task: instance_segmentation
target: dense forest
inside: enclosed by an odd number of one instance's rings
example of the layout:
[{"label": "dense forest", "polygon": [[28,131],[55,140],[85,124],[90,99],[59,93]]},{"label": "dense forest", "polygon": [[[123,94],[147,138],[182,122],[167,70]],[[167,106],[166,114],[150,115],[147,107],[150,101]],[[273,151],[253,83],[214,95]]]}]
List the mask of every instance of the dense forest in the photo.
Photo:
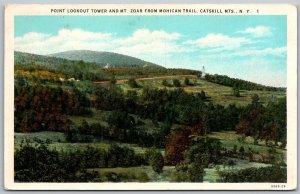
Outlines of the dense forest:
[{"label": "dense forest", "polygon": [[[110,123],[110,130],[114,129],[118,130],[127,129],[122,132],[115,132],[118,135],[123,137],[119,139],[125,141],[134,141],[139,138],[131,138],[134,136],[140,135],[143,139],[145,144],[149,141],[154,141],[148,145],[153,147],[155,139],[144,137],[143,130],[134,131],[138,124],[135,121],[129,114],[137,115],[141,118],[147,118],[158,122],[162,122],[169,126],[177,124],[192,128],[199,135],[220,130],[235,130],[240,133],[260,139],[272,140],[276,142],[286,142],[286,99],[281,99],[277,102],[271,102],[264,106],[259,102],[259,97],[254,95],[252,99],[252,103],[245,107],[237,107],[233,104],[226,107],[209,103],[199,94],[187,93],[181,89],[170,90],[145,88],[142,89],[142,94],[138,95],[134,92],[125,93],[114,87],[108,87],[108,88],[96,86],[85,93],[75,89],[65,91],[60,87],[54,88],[38,85],[28,85],[24,79],[22,83],[15,83],[15,130],[24,132],[44,130],[57,131],[69,131],[69,122],[66,115],[84,115],[91,114],[88,109],[92,107],[101,110],[113,111],[107,122]],[[157,131],[154,136],[164,137],[167,132]],[[156,142],[162,146],[165,140],[161,139],[162,142]],[[109,132],[110,136],[114,136],[113,132]],[[126,140],[126,136],[131,137]],[[16,82],[20,81],[16,78]]]}]

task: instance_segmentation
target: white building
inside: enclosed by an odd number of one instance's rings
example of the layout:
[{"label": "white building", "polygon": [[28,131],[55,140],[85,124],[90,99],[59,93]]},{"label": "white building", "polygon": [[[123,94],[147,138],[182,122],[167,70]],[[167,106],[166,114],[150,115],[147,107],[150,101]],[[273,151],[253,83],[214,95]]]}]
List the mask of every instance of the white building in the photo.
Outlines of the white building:
[{"label": "white building", "polygon": [[206,73],[205,68],[205,66],[202,66],[202,71],[201,78],[205,78]]}]

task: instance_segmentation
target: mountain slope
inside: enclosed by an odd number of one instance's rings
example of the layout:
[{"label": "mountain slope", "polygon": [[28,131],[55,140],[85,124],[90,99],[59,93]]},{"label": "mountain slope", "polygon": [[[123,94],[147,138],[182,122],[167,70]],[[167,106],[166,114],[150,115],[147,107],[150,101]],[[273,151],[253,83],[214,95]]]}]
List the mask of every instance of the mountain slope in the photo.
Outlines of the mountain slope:
[{"label": "mountain slope", "polygon": [[64,75],[64,77],[68,78],[72,77],[81,80],[105,80],[109,79],[109,77],[98,64],[87,63],[80,61],[75,61],[59,58],[41,55],[27,53],[15,51],[14,54],[14,64],[16,70],[35,71],[49,71],[57,74]]},{"label": "mountain slope", "polygon": [[71,60],[81,60],[85,62],[88,62],[95,63],[103,67],[107,65],[108,63],[109,67],[140,67],[147,66],[162,67],[158,65],[150,62],[149,62],[133,57],[125,55],[109,52],[102,52],[86,50],[71,50],[73,51],[68,51],[64,52],[56,53],[49,55],[49,56],[66,59]]}]

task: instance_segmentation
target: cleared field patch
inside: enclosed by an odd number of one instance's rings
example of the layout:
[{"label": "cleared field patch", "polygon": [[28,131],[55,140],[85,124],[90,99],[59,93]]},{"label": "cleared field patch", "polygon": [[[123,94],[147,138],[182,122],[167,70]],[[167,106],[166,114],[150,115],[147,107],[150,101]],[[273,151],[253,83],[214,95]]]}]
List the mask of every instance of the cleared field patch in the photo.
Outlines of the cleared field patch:
[{"label": "cleared field patch", "polygon": [[59,143],[49,144],[49,147],[55,149],[59,151],[73,151],[86,149],[88,147],[100,148],[106,150],[114,143],[120,146],[126,146],[132,148],[135,152],[136,153],[145,153],[147,149],[139,146],[135,144],[119,143],[121,142],[109,141],[103,140],[101,141],[89,143]]},{"label": "cleared field patch", "polygon": [[40,140],[46,141],[47,139],[51,141],[52,142],[65,142],[66,140],[64,133],[58,132],[47,131],[43,131],[41,132],[23,133],[14,133],[14,140],[16,144],[20,144],[21,142],[26,140],[26,139],[30,141],[35,141],[39,139]]},{"label": "cleared field patch", "polygon": [[[242,141],[238,140],[242,138],[242,135],[238,134],[237,134],[233,131],[222,131],[220,132],[212,132],[207,136],[210,137],[219,139],[222,144],[222,146],[229,150],[232,150],[236,145],[237,147],[238,151],[240,147],[243,147],[246,152],[250,149],[249,148],[253,151],[255,158],[260,158],[260,160],[262,156],[267,156],[271,148],[271,147],[266,146],[266,145],[265,141],[259,141],[257,146],[253,144],[254,141],[252,137],[247,137]],[[283,159],[286,163],[286,150],[277,148],[276,146],[275,151],[276,149],[276,154],[279,159]]]},{"label": "cleared field patch", "polygon": [[[178,88],[182,88],[187,92],[195,93],[199,93],[203,90],[208,98],[208,101],[225,106],[227,106],[230,104],[235,104],[238,106],[244,106],[248,105],[252,101],[251,97],[256,94],[260,97],[260,102],[264,104],[268,102],[277,98],[282,98],[286,96],[285,92],[281,91],[266,91],[250,90],[252,91],[244,90],[240,90],[240,98],[233,95],[232,87],[225,86],[214,83],[201,79],[186,76],[190,81],[191,85],[185,85],[184,82],[185,77],[177,77],[171,76],[173,77],[168,77],[152,79],[150,78],[142,80],[136,80],[141,87],[137,88],[131,88],[126,82],[117,84],[122,90],[126,92],[130,90],[135,90],[140,95],[143,87],[147,87],[161,89],[173,90]],[[181,82],[181,87],[173,87],[173,79],[177,79]],[[166,80],[170,86],[168,87],[162,85],[162,80]]]},{"label": "cleared field patch", "polygon": [[[43,131],[44,132],[22,133],[15,133],[15,149],[20,147],[21,143],[26,141],[24,140],[28,139],[32,144],[37,143],[40,141],[45,141],[49,140],[49,143],[47,144],[50,149],[54,149],[58,151],[73,151],[86,149],[88,147],[101,148],[107,150],[111,144],[116,144],[120,146],[126,146],[131,148],[137,153],[145,153],[148,148],[139,146],[135,144],[123,143],[115,141],[102,140],[101,138],[94,138],[92,142],[84,143],[70,143],[65,141],[65,136],[63,133],[59,132],[55,132]],[[161,150],[162,152],[163,154],[163,150]]]},{"label": "cleared field patch", "polygon": [[208,95],[209,99],[209,100],[217,104],[220,104],[226,106],[230,104],[235,104],[240,106],[244,106],[248,104],[252,101],[251,97],[255,94],[257,94],[260,98],[260,102],[265,103],[273,99],[285,97],[285,92],[277,91],[276,92],[270,91],[261,91],[253,90],[249,91],[245,90],[240,90],[240,97],[233,96],[232,93],[232,87],[225,86],[213,83],[203,80],[198,79],[197,78],[195,86],[190,86],[184,87],[184,90],[188,92],[198,93],[202,91],[201,90],[205,91],[207,97]]}]

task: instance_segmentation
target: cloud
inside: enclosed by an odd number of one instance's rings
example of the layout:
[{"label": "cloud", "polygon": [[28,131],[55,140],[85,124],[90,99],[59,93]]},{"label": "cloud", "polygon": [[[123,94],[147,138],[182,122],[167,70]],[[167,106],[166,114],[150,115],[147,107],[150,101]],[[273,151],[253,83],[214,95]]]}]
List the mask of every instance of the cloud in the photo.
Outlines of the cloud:
[{"label": "cloud", "polygon": [[38,54],[48,54],[70,50],[83,50],[108,51],[121,53],[137,57],[148,56],[154,57],[157,55],[165,54],[182,51],[184,50],[175,42],[182,36],[178,33],[169,33],[162,30],[157,30],[151,31],[147,29],[138,29],[129,36],[120,38],[115,34],[110,33],[94,32],[85,31],[81,29],[60,29],[57,34],[53,35],[31,32],[19,37],[15,37],[15,50],[20,51]]},{"label": "cloud", "polygon": [[105,49],[109,47],[109,44],[112,39],[112,35],[109,33],[101,33],[89,32],[78,29],[68,30],[70,29],[62,29],[55,35],[51,35],[33,32],[28,33],[20,37],[15,37],[15,50],[21,51],[38,54],[49,54],[57,52],[60,52],[68,50],[89,49],[94,50],[91,48],[100,49]]},{"label": "cloud", "polygon": [[35,41],[42,41],[46,38],[50,36],[51,35],[40,33],[35,32],[31,32],[29,33],[28,33],[21,37],[16,37],[15,40],[15,44],[27,44],[31,43]]},{"label": "cloud", "polygon": [[269,47],[268,48],[256,49],[258,48],[242,49],[234,50],[230,52],[225,53],[216,53],[208,54],[204,57],[211,58],[224,58],[243,57],[261,57],[266,56],[279,57],[281,58],[286,57],[286,47],[277,47],[273,48]]},{"label": "cloud", "polygon": [[231,37],[226,35],[220,34],[215,34],[211,33],[213,34],[209,34],[204,37],[200,38],[196,40],[191,40],[184,42],[187,44],[189,44],[197,46],[197,47],[210,49],[212,51],[219,51],[236,49],[246,44],[251,44],[252,42],[251,40],[243,37]]},{"label": "cloud", "polygon": [[240,31],[239,31],[236,33],[246,34],[253,35],[251,36],[258,37],[264,37],[271,36],[272,34],[272,32],[271,27],[265,26],[258,26],[254,27],[250,27],[244,30]]},{"label": "cloud", "polygon": [[286,47],[276,47],[278,48],[273,48],[255,49],[249,49],[240,51],[233,53],[231,53],[231,56],[265,56],[270,55],[275,56],[282,57],[286,55]]},{"label": "cloud", "polygon": [[178,33],[168,33],[164,31],[161,30],[151,31],[147,29],[138,29],[130,36],[126,38],[123,38],[114,40],[114,44],[119,45],[121,45],[116,49],[116,53],[117,52],[125,54],[135,55],[136,54],[140,56],[143,55],[160,54],[166,54],[176,52],[183,51],[183,48],[182,48],[175,42],[182,36]]}]

